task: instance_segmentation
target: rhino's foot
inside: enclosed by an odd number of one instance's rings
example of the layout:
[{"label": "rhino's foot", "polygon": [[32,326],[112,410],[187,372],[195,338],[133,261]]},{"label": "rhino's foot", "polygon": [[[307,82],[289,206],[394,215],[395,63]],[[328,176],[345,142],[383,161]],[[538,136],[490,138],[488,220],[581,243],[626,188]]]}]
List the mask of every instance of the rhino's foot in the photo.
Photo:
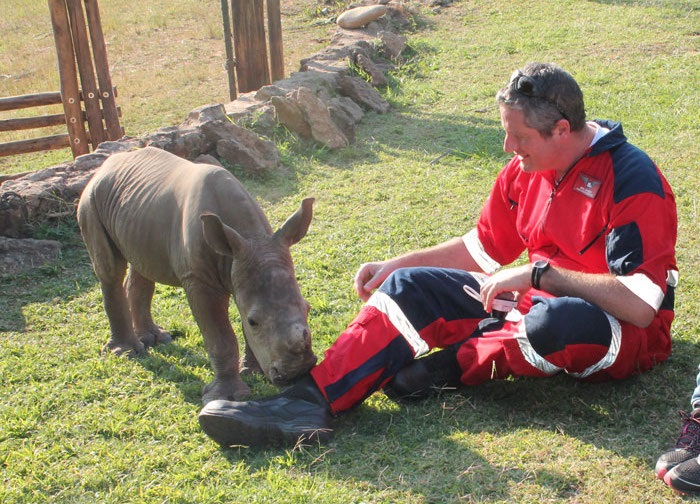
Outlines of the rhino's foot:
[{"label": "rhino's foot", "polygon": [[243,401],[250,397],[251,393],[249,386],[238,377],[227,380],[220,380],[216,379],[204,387],[203,391],[202,400],[203,405],[215,400]]},{"label": "rhino's foot", "polygon": [[108,353],[118,356],[123,356],[132,357],[144,355],[148,352],[144,344],[138,340],[131,342],[120,341],[112,338],[102,347],[102,354],[104,355]]},{"label": "rhino's foot", "polygon": [[172,342],[172,337],[170,333],[161,329],[159,326],[154,326],[147,330],[137,331],[136,334],[140,341],[147,347],[153,347],[158,344],[167,343]]}]

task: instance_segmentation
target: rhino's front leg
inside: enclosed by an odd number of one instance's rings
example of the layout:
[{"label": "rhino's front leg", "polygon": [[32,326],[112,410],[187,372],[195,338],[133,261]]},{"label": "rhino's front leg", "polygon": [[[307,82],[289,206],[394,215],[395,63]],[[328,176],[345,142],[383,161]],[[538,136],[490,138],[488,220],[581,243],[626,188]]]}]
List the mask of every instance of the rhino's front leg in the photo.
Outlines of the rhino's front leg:
[{"label": "rhino's front leg", "polygon": [[246,383],[241,380],[239,370],[239,352],[236,338],[228,317],[229,295],[221,290],[215,290],[197,283],[186,284],[185,289],[192,312],[203,335],[206,347],[214,373],[214,380],[204,387],[202,400],[204,404],[217,399],[223,399],[239,401],[247,398],[250,394],[250,389]]},{"label": "rhino's front leg", "polygon": [[125,283],[125,289],[129,307],[131,314],[133,323],[133,327],[135,334],[146,347],[152,347],[159,343],[164,343],[171,342],[172,338],[170,334],[154,323],[151,312],[151,304],[155,288],[155,283],[144,277],[130,266]]}]

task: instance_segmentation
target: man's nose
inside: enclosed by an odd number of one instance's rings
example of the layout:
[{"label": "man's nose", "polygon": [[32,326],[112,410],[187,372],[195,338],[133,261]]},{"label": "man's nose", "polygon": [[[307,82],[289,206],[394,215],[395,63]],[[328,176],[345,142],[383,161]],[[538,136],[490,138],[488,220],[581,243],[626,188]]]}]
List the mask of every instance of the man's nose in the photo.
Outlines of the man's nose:
[{"label": "man's nose", "polygon": [[503,146],[503,148],[504,152],[509,153],[513,152],[516,150],[516,146],[514,141],[513,141],[509,135],[506,135],[504,139]]}]

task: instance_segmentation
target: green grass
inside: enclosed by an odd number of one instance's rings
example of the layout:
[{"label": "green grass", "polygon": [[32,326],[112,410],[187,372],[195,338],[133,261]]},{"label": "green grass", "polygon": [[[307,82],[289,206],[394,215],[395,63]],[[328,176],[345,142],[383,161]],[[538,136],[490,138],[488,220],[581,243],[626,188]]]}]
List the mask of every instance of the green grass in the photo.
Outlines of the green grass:
[{"label": "green grass", "polygon": [[[351,287],[358,264],[440,242],[471,228],[498,170],[506,160],[494,94],[516,67],[533,60],[555,61],[571,71],[583,86],[589,117],[621,120],[629,138],[657,161],[675,189],[680,219],[678,258],[683,280],[676,299],[675,348],[670,359],[646,374],[620,382],[589,385],[561,376],[545,380],[521,379],[495,382],[413,405],[398,407],[379,393],[338,421],[335,440],[320,447],[265,450],[220,450],[198,428],[201,387],[212,378],[208,359],[181,290],[159,285],[153,307],[156,320],[178,337],[170,344],[153,349],[148,357],[132,360],[99,356],[109,331],[98,288],[73,222],[43,226],[38,236],[61,239],[63,250],[60,262],[16,277],[0,276],[0,457],[3,481],[0,502],[210,503],[253,502],[296,503],[608,502],[651,503],[683,501],[652,476],[656,457],[675,441],[679,426],[675,410],[686,408],[700,358],[699,274],[698,181],[697,171],[700,94],[700,12],[694,1],[583,1],[513,2],[463,0],[435,15],[424,9],[418,31],[409,35],[407,61],[394,75],[385,95],[395,108],[387,115],[368,114],[358,132],[356,145],[337,152],[305,147],[281,136],[279,140],[290,175],[243,181],[260,201],[275,227],[308,195],[316,196],[315,218],[308,236],[292,249],[301,286],[312,306],[310,320],[316,352],[322,354],[361,306]],[[179,82],[176,91],[189,96],[190,104],[151,112],[152,124],[187,113],[199,96]],[[256,395],[272,395],[274,388],[258,377],[248,379]],[[177,24],[170,16],[156,14],[164,31]],[[232,306],[233,327],[240,333],[238,315]],[[152,97],[131,98],[150,107]],[[132,14],[134,24],[154,22]]]}]

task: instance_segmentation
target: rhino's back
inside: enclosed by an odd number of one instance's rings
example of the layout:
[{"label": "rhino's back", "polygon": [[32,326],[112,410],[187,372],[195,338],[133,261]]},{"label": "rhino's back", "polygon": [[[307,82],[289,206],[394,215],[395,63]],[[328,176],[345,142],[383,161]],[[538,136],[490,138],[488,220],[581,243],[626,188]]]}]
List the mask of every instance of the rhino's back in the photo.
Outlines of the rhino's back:
[{"label": "rhino's back", "polygon": [[217,213],[225,223],[247,235],[248,229],[262,228],[268,232],[269,225],[258,205],[232,174],[222,168],[210,165],[192,163],[160,149],[148,147],[137,151],[117,154],[110,157],[94,175],[81,199],[80,212],[94,212],[112,241],[131,264],[145,276],[162,283],[179,284],[179,279],[190,273],[193,256],[201,257],[212,253],[204,243],[200,215],[205,212]]}]

